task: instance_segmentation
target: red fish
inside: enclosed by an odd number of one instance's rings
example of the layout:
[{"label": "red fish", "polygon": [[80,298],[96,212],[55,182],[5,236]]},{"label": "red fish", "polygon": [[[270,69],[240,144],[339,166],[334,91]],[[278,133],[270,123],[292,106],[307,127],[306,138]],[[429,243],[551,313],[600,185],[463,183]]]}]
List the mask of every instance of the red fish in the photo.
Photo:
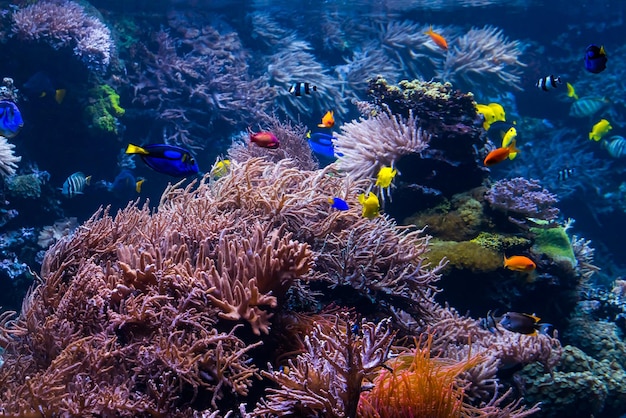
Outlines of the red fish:
[{"label": "red fish", "polygon": [[516,142],[514,139],[507,147],[503,147],[492,150],[484,159],[484,166],[491,166],[501,162],[508,158],[511,153],[517,153],[521,152],[516,148]]},{"label": "red fish", "polygon": [[432,26],[431,26],[429,30],[424,33],[430,36],[434,43],[442,49],[447,51],[448,49],[448,45],[446,39],[441,35],[433,31]]},{"label": "red fish", "polygon": [[265,131],[255,133],[249,132],[250,141],[261,147],[271,149],[275,149],[279,147],[280,143],[277,137],[273,133]]}]

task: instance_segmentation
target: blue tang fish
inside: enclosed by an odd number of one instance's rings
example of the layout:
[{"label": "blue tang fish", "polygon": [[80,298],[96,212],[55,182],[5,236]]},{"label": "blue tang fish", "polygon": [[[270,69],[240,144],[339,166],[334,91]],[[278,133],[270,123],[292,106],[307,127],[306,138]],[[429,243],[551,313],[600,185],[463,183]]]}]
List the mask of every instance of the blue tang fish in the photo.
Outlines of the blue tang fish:
[{"label": "blue tang fish", "polygon": [[338,197],[332,197],[334,198],[329,198],[328,201],[331,205],[331,207],[341,211],[345,211],[349,209],[349,207],[348,203],[344,200]]},{"label": "blue tang fish", "polygon": [[199,170],[197,164],[189,151],[183,148],[166,144],[151,144],[141,147],[133,144],[129,144],[126,150],[126,154],[139,154],[145,164],[155,171],[175,177],[185,177],[193,174],[197,174]]},{"label": "blue tang fish", "polygon": [[141,187],[145,179],[141,178],[136,178],[131,171],[127,169],[123,169],[115,178],[113,182],[107,185],[108,190],[112,192],[117,196],[125,196],[141,192]]},{"label": "blue tang fish", "polygon": [[606,69],[606,64],[608,59],[603,46],[599,47],[593,44],[588,46],[586,50],[584,59],[584,63],[586,70],[592,73],[596,74],[601,72]]},{"label": "blue tang fish", "polygon": [[343,156],[343,154],[335,154],[333,140],[337,138],[330,134],[322,133],[313,133],[312,135],[310,131],[307,135],[308,142],[313,152],[329,158],[335,158],[338,156]]},{"label": "blue tang fish", "polygon": [[0,101],[0,135],[4,136],[7,138],[11,138],[15,137],[23,126],[23,120],[20,112],[16,104],[10,101]]}]

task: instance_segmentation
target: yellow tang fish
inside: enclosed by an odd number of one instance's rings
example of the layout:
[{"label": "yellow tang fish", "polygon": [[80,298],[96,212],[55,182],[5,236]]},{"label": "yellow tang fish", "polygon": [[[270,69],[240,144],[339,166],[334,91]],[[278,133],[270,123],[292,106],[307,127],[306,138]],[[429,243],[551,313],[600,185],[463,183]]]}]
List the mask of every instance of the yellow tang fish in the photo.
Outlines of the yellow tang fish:
[{"label": "yellow tang fish", "polygon": [[378,216],[380,208],[379,198],[373,193],[370,191],[366,199],[364,192],[357,197],[359,202],[363,207],[362,216],[369,219],[372,219]]},{"label": "yellow tang fish", "polygon": [[377,176],[377,180],[376,181],[375,186],[378,186],[382,188],[388,188],[391,184],[392,181],[397,174],[397,170],[386,166],[382,166]]},{"label": "yellow tang fish", "polygon": [[476,104],[476,110],[478,114],[482,115],[484,121],[483,124],[484,130],[488,130],[491,124],[496,121],[496,117],[494,113],[492,108],[487,105],[481,104]]},{"label": "yellow tang fish", "polygon": [[506,119],[506,114],[504,109],[503,106],[497,103],[489,103],[488,106],[492,111],[494,115],[495,121],[505,121]]},{"label": "yellow tang fish", "polygon": [[612,127],[607,119],[602,119],[594,125],[589,135],[589,139],[592,140],[598,141],[612,129]]},{"label": "yellow tang fish", "polygon": [[576,99],[574,100],[578,100],[578,95],[577,95],[573,85],[571,83],[567,82],[566,84],[567,88],[567,96]]}]

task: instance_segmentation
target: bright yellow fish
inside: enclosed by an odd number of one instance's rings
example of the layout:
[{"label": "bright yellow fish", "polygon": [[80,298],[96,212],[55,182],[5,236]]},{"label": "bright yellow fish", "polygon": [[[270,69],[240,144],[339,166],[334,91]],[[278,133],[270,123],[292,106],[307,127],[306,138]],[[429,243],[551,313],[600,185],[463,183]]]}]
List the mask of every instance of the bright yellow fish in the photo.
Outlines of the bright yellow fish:
[{"label": "bright yellow fish", "polygon": [[589,139],[592,140],[598,141],[612,129],[612,127],[607,119],[603,119],[596,123],[589,134]]},{"label": "bright yellow fish", "polygon": [[494,115],[495,121],[505,121],[506,119],[506,114],[504,109],[503,106],[497,103],[489,103],[487,106],[491,109]]},{"label": "bright yellow fish", "polygon": [[375,218],[379,215],[380,205],[378,197],[374,193],[370,192],[369,193],[366,199],[364,192],[357,197],[359,202],[363,207],[362,212],[362,216],[366,218],[371,219]]},{"label": "bright yellow fish", "polygon": [[397,170],[386,166],[382,166],[378,174],[377,179],[375,185],[382,188],[386,188],[390,187],[392,181],[397,174]]},{"label": "bright yellow fish", "polygon": [[481,104],[476,104],[476,109],[477,113],[481,114],[484,120],[483,124],[484,130],[488,130],[491,124],[496,121],[496,117],[492,108],[487,105]]},{"label": "bright yellow fish", "polygon": [[568,97],[575,98],[573,99],[578,100],[578,96],[575,91],[574,86],[568,82],[566,83],[567,89],[567,93]]}]

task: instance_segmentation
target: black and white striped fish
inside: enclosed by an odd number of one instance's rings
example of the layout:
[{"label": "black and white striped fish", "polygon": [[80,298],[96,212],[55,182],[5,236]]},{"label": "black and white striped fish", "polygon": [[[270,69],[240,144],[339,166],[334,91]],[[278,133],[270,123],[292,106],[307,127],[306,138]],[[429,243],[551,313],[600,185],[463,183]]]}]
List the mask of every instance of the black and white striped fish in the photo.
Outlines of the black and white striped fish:
[{"label": "black and white striped fish", "polygon": [[562,84],[561,78],[557,76],[551,75],[544,77],[537,81],[536,86],[540,89],[544,91],[548,91],[550,89],[554,89],[558,87],[558,85]]},{"label": "black and white striped fish", "polygon": [[575,171],[575,169],[571,168],[564,168],[558,172],[558,180],[560,181],[564,181],[570,178],[570,177],[574,175]]},{"label": "black and white striped fish", "polygon": [[313,91],[317,91],[317,87],[307,82],[295,82],[297,83],[293,83],[289,89],[289,93],[296,96],[309,95]]},{"label": "black and white striped fish", "polygon": [[85,186],[90,184],[91,176],[86,176],[81,172],[75,172],[69,176],[65,181],[61,190],[63,195],[68,198],[72,198],[77,195],[83,193]]}]

